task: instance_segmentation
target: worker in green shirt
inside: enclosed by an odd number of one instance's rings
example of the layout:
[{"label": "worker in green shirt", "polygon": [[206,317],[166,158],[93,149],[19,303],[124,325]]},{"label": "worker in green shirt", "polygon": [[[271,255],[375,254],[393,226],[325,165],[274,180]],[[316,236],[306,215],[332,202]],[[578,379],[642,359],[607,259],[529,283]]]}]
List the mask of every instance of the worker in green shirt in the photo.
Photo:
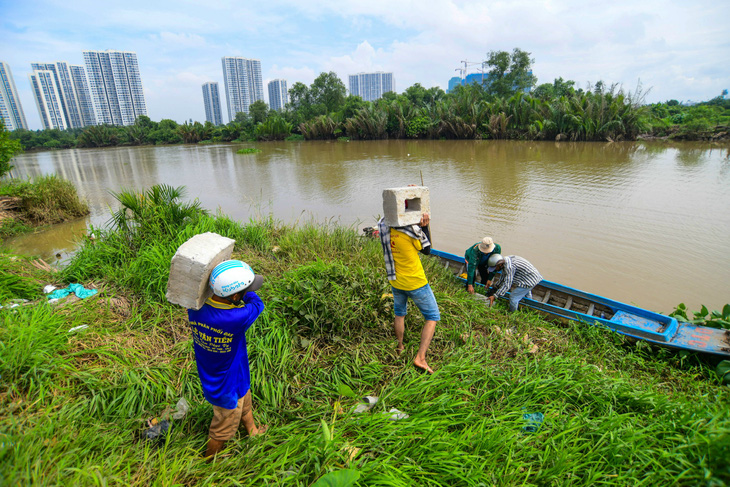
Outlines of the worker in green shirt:
[{"label": "worker in green shirt", "polygon": [[501,254],[501,246],[494,243],[492,237],[484,237],[481,242],[476,243],[467,249],[465,253],[465,259],[467,266],[467,291],[472,294],[475,292],[474,288],[474,284],[477,268],[481,277],[481,283],[487,286],[491,285],[491,282],[495,272],[494,268],[488,268],[488,259],[493,254]]}]

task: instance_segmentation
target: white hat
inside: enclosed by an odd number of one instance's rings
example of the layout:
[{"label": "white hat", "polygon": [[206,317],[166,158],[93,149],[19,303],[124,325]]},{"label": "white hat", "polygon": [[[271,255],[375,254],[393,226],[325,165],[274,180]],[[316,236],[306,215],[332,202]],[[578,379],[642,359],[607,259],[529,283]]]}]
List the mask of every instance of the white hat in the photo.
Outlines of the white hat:
[{"label": "white hat", "polygon": [[495,245],[492,238],[490,237],[484,237],[482,241],[478,244],[479,250],[483,253],[489,253],[493,251],[495,247]]}]

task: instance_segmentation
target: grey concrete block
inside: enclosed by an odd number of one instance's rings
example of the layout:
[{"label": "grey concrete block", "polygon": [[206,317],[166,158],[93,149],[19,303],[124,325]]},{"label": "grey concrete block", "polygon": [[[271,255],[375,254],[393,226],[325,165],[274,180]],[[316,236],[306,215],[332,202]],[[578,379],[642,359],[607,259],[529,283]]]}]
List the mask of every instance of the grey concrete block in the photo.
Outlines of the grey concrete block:
[{"label": "grey concrete block", "polygon": [[214,267],[220,263],[231,258],[235,240],[210,232],[195,235],[179,247],[172,259],[166,297],[169,302],[180,305],[186,308],[199,309],[212,294],[209,284],[209,277]]},{"label": "grey concrete block", "polygon": [[430,197],[428,187],[422,186],[405,187],[391,188],[383,190],[383,209],[385,221],[388,226],[395,227],[400,227],[419,223],[423,213],[430,213]]}]

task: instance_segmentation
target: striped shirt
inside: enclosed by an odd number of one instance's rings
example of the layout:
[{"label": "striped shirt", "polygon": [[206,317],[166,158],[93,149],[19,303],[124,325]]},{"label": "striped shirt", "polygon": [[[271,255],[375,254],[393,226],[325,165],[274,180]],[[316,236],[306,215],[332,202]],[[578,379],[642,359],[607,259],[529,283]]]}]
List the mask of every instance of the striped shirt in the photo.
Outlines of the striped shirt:
[{"label": "striped shirt", "polygon": [[495,284],[499,286],[494,295],[502,297],[514,286],[526,288],[532,288],[538,284],[543,278],[537,269],[528,261],[520,256],[504,256],[504,267]]}]

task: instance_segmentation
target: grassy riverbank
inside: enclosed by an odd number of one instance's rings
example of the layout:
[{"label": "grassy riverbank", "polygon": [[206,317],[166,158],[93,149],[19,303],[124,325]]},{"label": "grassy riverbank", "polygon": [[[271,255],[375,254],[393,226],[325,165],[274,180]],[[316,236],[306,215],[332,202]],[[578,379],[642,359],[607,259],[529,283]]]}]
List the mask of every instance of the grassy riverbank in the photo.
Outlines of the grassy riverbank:
[{"label": "grassy riverbank", "polygon": [[[180,191],[162,187],[143,194],[119,194],[125,210],[114,215],[119,228],[87,241],[72,264],[60,275],[43,273],[26,262],[0,254],[4,296],[37,299],[32,305],[0,310],[0,485],[309,485],[329,471],[347,468],[360,472],[359,485],[719,485],[730,484],[730,414],[727,409],[730,389],[720,386],[709,365],[697,358],[629,343],[616,334],[578,324],[559,325],[526,311],[507,316],[502,306],[489,310],[465,293],[433,259],[424,261],[443,315],[428,358],[437,373],[427,378],[410,365],[418,344],[421,321],[412,312],[406,322],[407,352],[398,357],[391,329],[392,311],[379,243],[336,225],[303,224],[293,229],[266,217],[241,225],[222,216],[207,216],[196,204],[179,204]],[[248,334],[256,418],[272,427],[263,438],[237,437],[212,465],[201,459],[212,411],[200,392],[185,311],[164,301],[169,261],[177,246],[196,233],[213,230],[237,240],[234,253],[268,278],[260,294],[268,308]],[[146,418],[158,416],[184,396],[192,408],[163,441],[143,440]],[[54,307],[43,302],[39,289],[46,283],[81,282],[102,292],[88,299]],[[357,401],[354,396],[375,395],[381,399],[372,411],[356,416],[349,412]],[[542,412],[546,420],[536,433],[524,432],[523,413]],[[390,422],[384,413],[393,407],[408,414],[409,418]],[[68,330],[81,325],[89,327],[72,333]]]},{"label": "grassy riverbank", "polygon": [[80,199],[76,190],[71,182],[52,175],[26,181],[11,179],[0,183],[0,239],[32,231],[34,228],[63,222],[84,216],[89,214],[88,204]]}]

